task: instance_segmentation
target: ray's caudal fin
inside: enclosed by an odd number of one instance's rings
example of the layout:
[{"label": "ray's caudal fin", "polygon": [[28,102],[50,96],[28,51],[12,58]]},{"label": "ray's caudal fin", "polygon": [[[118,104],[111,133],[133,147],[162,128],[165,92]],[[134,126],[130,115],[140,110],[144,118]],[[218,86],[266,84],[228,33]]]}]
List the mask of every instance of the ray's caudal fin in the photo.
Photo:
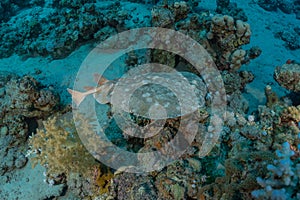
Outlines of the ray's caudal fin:
[{"label": "ray's caudal fin", "polygon": [[[71,95],[73,100],[78,107],[84,99],[87,95],[95,93],[100,91],[100,87],[96,88],[97,87],[92,87],[86,86],[88,87],[83,87],[88,91],[84,92],[81,92],[77,91],[67,88],[67,90]],[[108,82],[108,80],[99,74],[97,73],[95,73],[94,76],[94,81],[98,84],[96,85],[100,86]]]},{"label": "ray's caudal fin", "polygon": [[71,95],[73,100],[77,106],[79,106],[81,102],[85,99],[86,96],[90,94],[90,92],[81,92],[77,91],[67,88],[67,90]]}]

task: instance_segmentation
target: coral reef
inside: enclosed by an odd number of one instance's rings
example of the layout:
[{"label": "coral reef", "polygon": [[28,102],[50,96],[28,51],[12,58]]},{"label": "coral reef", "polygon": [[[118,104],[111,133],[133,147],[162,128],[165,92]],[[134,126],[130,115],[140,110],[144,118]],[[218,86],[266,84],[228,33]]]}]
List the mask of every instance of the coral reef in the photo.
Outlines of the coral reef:
[{"label": "coral reef", "polygon": [[[298,107],[290,106],[277,97],[270,86],[266,86],[265,94],[269,100],[266,102],[267,106],[259,106],[257,116],[249,115],[247,120],[243,116],[244,111],[240,110],[232,111],[231,105],[225,115],[225,123],[223,129],[221,145],[217,146],[218,150],[215,152],[222,152],[225,154],[219,162],[224,163],[221,168],[225,169],[225,175],[220,174],[209,181],[207,185],[200,187],[198,194],[198,199],[250,199],[254,198],[261,199],[276,199],[282,195],[288,197],[283,199],[297,199],[298,178],[296,174],[298,173],[299,150],[297,150],[300,141],[298,124],[299,120],[299,111]],[[296,151],[293,155],[289,154],[289,161],[283,161],[283,151],[276,150],[281,148],[281,144],[286,141],[290,142],[286,149]],[[291,177],[286,179],[287,181],[291,180],[287,186],[285,183],[282,175],[275,174],[275,170],[286,174]],[[274,176],[268,176],[268,171],[274,172]],[[274,161],[275,156],[282,158]],[[209,156],[204,160],[209,161]],[[286,171],[283,167],[287,167]]]},{"label": "coral reef", "polygon": [[59,97],[53,89],[54,88],[48,87],[48,88],[39,84],[33,77],[29,76],[24,76],[22,77],[14,78],[9,81],[5,86],[6,95],[4,98],[3,110],[10,113],[16,113],[25,117],[31,118],[36,117],[42,118],[52,113],[57,107],[59,103]]},{"label": "coral reef", "polygon": [[[198,42],[210,53],[222,75],[225,85],[226,93],[230,94],[238,90],[241,91],[245,88],[246,84],[252,81],[254,77],[252,73],[247,71],[239,72],[241,66],[249,62],[261,54],[261,50],[259,47],[255,46],[247,50],[242,49],[242,46],[247,44],[250,42],[251,32],[250,25],[236,17],[232,17],[228,15],[223,15],[219,14],[213,15],[210,13],[205,12],[199,13],[195,12],[190,3],[180,2],[170,3],[166,6],[157,4],[152,10],[152,17],[151,21],[153,26],[171,28],[184,33],[190,36]],[[151,53],[151,61],[153,62],[165,64],[178,70],[189,71],[198,74],[198,72],[187,62],[172,53],[160,50],[153,50]],[[218,1],[219,7],[228,7],[229,1]],[[244,100],[240,104],[247,105]],[[247,110],[246,105],[242,110]],[[235,99],[242,99],[240,96]]]},{"label": "coral reef", "polygon": [[201,163],[198,159],[192,158],[188,158],[183,160],[177,161],[172,164],[168,166],[156,176],[156,180],[155,184],[159,193],[158,194],[159,198],[164,199],[179,199],[196,198],[198,192],[198,188],[207,180],[203,176],[196,175],[201,171]]},{"label": "coral reef", "polygon": [[0,7],[0,22],[5,22],[7,21],[19,11],[25,7],[27,7],[30,5],[34,5],[34,3],[30,1],[27,0],[23,1],[18,0],[14,1],[10,0],[5,0],[1,2]]},{"label": "coral reef", "polygon": [[300,90],[300,65],[296,63],[292,63],[288,64],[289,63],[285,64],[280,67],[276,67],[276,69],[274,75],[275,80],[283,87],[287,89],[295,92],[299,92]]},{"label": "coral reef", "polygon": [[300,122],[300,105],[296,106],[298,107],[292,106],[290,106],[283,110],[283,111],[281,115],[281,120],[282,122],[286,122],[293,121],[296,125],[296,123]]},{"label": "coral reef", "polygon": [[173,10],[175,21],[176,22],[180,20],[185,19],[188,15],[189,12],[191,8],[190,7],[187,3],[188,2],[182,1],[178,2],[175,2],[173,6]]},{"label": "coral reef", "polygon": [[299,34],[297,34],[295,30],[283,30],[276,33],[275,36],[279,38],[285,42],[285,46],[289,49],[291,50],[295,50],[300,48],[300,43]]},{"label": "coral reef", "polygon": [[[214,59],[219,69],[238,70],[242,64],[248,62],[259,55],[261,51],[258,47],[248,51],[241,49],[241,46],[249,43],[251,34],[250,25],[242,20],[236,19],[228,15],[224,15],[218,14],[210,17],[207,13],[198,14],[192,10],[186,2],[176,2],[167,7],[157,6],[152,9],[152,26],[171,28],[186,33],[205,47]],[[175,60],[174,55],[163,53],[160,51],[155,53],[153,57],[162,57],[162,60]]]},{"label": "coral reef", "polygon": [[[0,46],[1,52],[0,57],[7,57],[15,53],[21,55],[38,56],[36,55],[47,56],[54,58],[62,58],[68,55],[76,48],[88,41],[101,41],[107,38],[108,34],[105,30],[110,29],[112,34],[127,29],[124,24],[124,20],[130,20],[130,15],[119,2],[115,2],[97,3],[93,0],[79,1],[67,1],[50,1],[53,3],[43,7],[35,6],[36,7],[26,9],[6,22],[1,24],[0,35]],[[136,27],[146,25],[148,20],[140,22],[138,17],[134,23]]]},{"label": "coral reef", "polygon": [[71,113],[67,113],[62,115],[60,114],[50,118],[43,122],[43,126],[38,129],[36,134],[30,137],[29,142],[29,146],[30,148],[27,153],[27,157],[29,157],[33,167],[39,164],[46,168],[45,176],[45,180],[49,185],[64,184],[68,184],[68,192],[78,197],[85,198],[99,196],[108,194],[110,186],[110,182],[113,177],[112,171],[98,163],[95,159],[86,149],[83,145],[77,133],[73,122]]},{"label": "coral reef", "polygon": [[268,84],[265,88],[265,95],[267,99],[267,103],[265,104],[269,107],[273,107],[272,106],[278,103],[279,99],[275,92],[273,90],[272,92],[272,87],[269,85]]},{"label": "coral reef", "polygon": [[58,115],[48,119],[49,120],[43,122],[43,127],[39,128],[36,134],[30,137],[29,142],[29,146],[30,148],[27,153],[27,157],[29,157],[33,167],[39,164],[46,168],[45,177],[46,175],[46,181],[49,185],[53,185],[65,183],[68,184],[69,192],[79,197],[84,198],[100,195],[107,194],[111,178],[112,180],[113,175],[111,171],[105,167],[102,167],[86,149],[83,145],[77,133],[70,112],[63,115]]},{"label": "coral reef", "polygon": [[240,20],[235,20],[231,17],[227,15],[216,15],[212,17],[212,21],[209,30],[206,35],[211,47],[213,52],[212,55],[215,55],[217,67],[222,70],[227,69],[234,70],[238,70],[244,62],[244,58],[246,55],[246,51],[239,48],[244,44],[248,44],[250,41],[251,32],[249,24]]},{"label": "coral reef", "polygon": [[[281,112],[280,119],[282,121],[280,121],[282,125],[286,126],[288,130],[292,130],[290,131],[296,135],[300,132],[299,126],[300,118],[300,105],[297,106],[290,106],[282,110],[284,111]],[[292,140],[287,142],[291,142],[291,144],[293,144]]]},{"label": "coral reef", "polygon": [[299,153],[299,149],[292,150],[290,144],[286,142],[282,144],[280,149],[276,150],[276,155],[277,159],[275,159],[273,164],[266,165],[269,172],[267,178],[257,177],[257,182],[263,189],[258,189],[251,192],[252,196],[256,199],[295,199],[295,200],[300,198],[299,188],[300,184],[300,172]]},{"label": "coral reef", "polygon": [[275,11],[278,9],[279,9],[283,12],[287,14],[296,13],[297,20],[298,18],[299,20],[298,11],[297,5],[298,5],[297,1],[291,0],[258,0],[257,2],[259,6],[268,11]]},{"label": "coral reef", "polygon": [[93,176],[95,188],[99,191],[99,194],[108,194],[111,186],[112,179],[114,176],[114,174],[106,167],[97,166],[95,167],[94,168],[94,172]]},{"label": "coral reef", "polygon": [[224,165],[225,169],[225,176],[216,178],[214,183],[206,185],[200,189],[198,195],[198,199],[245,199],[243,200],[251,199],[250,192],[256,188],[258,188],[258,184],[256,182],[256,177],[265,173],[264,161],[271,162],[272,158],[272,154],[268,152],[259,151],[257,152],[243,152],[239,153],[235,156],[226,160]]},{"label": "coral reef", "polygon": [[25,158],[26,144],[27,139],[30,132],[34,132],[37,125],[37,121],[40,119],[48,116],[58,108],[59,100],[59,96],[53,90],[46,87],[37,82],[34,78],[27,76],[19,77],[13,74],[6,72],[0,72],[0,87],[2,92],[0,106],[0,112],[1,120],[0,118],[1,142],[1,154],[0,156],[3,161],[0,166],[0,175],[18,168],[22,168],[27,162],[27,158]]},{"label": "coral reef", "polygon": [[148,200],[157,199],[157,193],[154,186],[153,179],[151,176],[142,175],[127,173],[119,173],[121,174],[116,174],[114,178],[113,179],[108,199],[118,199],[122,200],[129,199],[127,200],[143,199]]},{"label": "coral reef", "polygon": [[[17,168],[21,168],[26,164],[27,160],[24,155],[25,147],[26,135],[18,135],[11,130],[9,130],[9,126],[1,125],[1,136],[0,134],[1,140],[1,145],[0,149],[1,151],[0,156],[2,161],[0,167],[0,174],[2,175]],[[26,132],[27,130],[26,131],[26,125],[23,124],[25,128],[21,127],[16,127],[16,130],[20,129],[21,131]],[[16,123],[11,123],[11,125],[15,125],[13,124],[20,125],[17,121]]]},{"label": "coral reef", "polygon": [[253,74],[250,72],[246,71],[242,71],[238,73],[236,72],[232,72],[225,70],[221,73],[224,82],[224,86],[227,94],[231,94],[235,92],[240,90],[241,91],[245,88],[246,84],[252,82],[254,78]]},{"label": "coral reef", "polygon": [[199,186],[205,183],[207,178],[205,175],[201,176],[196,175],[202,170],[200,160],[195,158],[186,158],[186,159],[177,161],[167,167],[163,170],[159,172],[153,172],[148,175],[143,175],[126,173],[122,172],[120,173],[116,173],[113,179],[112,185],[112,189],[110,191],[110,198],[125,199],[177,199],[196,198],[198,191]]},{"label": "coral reef", "polygon": [[[100,164],[84,147],[76,130],[70,113],[65,113],[63,108],[59,103],[59,97],[52,87],[44,86],[30,76],[19,77],[5,72],[0,72],[0,157],[3,161],[0,165],[0,175],[22,168],[30,161],[36,169],[43,167],[45,185],[57,188],[54,195],[44,194],[42,198],[55,198],[60,195],[73,199],[197,199],[205,200],[224,199],[299,199],[300,175],[299,153],[300,134],[300,106],[286,97],[280,99],[270,85],[265,86],[266,105],[261,105],[252,113],[248,113],[249,105],[242,93],[246,85],[254,79],[252,72],[240,70],[242,66],[261,54],[261,48],[254,46],[248,50],[242,48],[250,42],[251,30],[244,13],[228,0],[217,0],[217,14],[194,11],[198,1],[144,1],[150,14],[150,5],[156,5],[152,8],[151,17],[134,17],[132,13],[140,8],[135,7],[130,10],[125,2],[119,2],[87,0],[82,1],[76,0],[51,1],[35,0],[21,2],[17,1],[13,2],[7,0],[1,3],[0,9],[10,9],[11,13],[5,12],[0,14],[1,26],[0,35],[1,57],[9,56],[13,53],[35,55],[50,56],[57,58],[64,57],[85,42],[99,42],[116,33],[129,28],[150,25],[172,29],[185,33],[203,45],[213,58],[224,80],[227,102],[227,110],[223,113],[224,125],[219,139],[209,154],[202,158],[200,153],[205,140],[204,133],[210,128],[209,119],[214,123],[220,123],[220,118],[212,118],[211,113],[212,94],[208,92],[204,82],[191,64],[174,54],[160,50],[134,51],[128,54],[126,62],[128,68],[137,66],[151,56],[150,61],[166,64],[178,70],[193,72],[195,77],[186,77],[193,87],[201,105],[197,111],[201,116],[197,119],[198,132],[189,147],[179,159],[160,170],[145,174],[131,174],[118,169],[116,173]],[[113,117],[111,107],[99,114],[106,115],[105,133],[109,140],[117,146],[132,152],[141,153],[154,150],[159,151],[166,143],[175,138],[181,124],[185,122],[185,117],[176,117],[166,120],[161,133],[149,138],[136,138],[124,134]],[[280,85],[294,92],[300,92],[299,64],[291,61],[275,70],[274,78]],[[76,124],[88,136],[83,139],[89,142],[91,146],[96,147],[91,127],[92,123],[83,120]],[[152,120],[129,113],[129,117],[137,126],[147,126]],[[273,9],[269,2],[277,2],[275,6],[288,13],[289,5],[284,0],[279,6],[278,1],[259,1],[260,5],[265,2],[266,9]],[[159,152],[165,154],[176,154],[172,148]],[[27,138],[29,137],[29,150],[25,156]],[[103,156],[112,156],[106,152],[96,152]],[[12,9],[17,5],[23,6],[24,10],[18,8]],[[186,131],[195,127],[191,126],[181,132]],[[282,38],[290,38],[282,33]],[[142,3],[139,1],[131,0],[131,2]],[[138,160],[147,162],[151,160]]]},{"label": "coral reef", "polygon": [[300,19],[300,1],[299,0],[295,0],[294,3],[295,9],[294,9],[296,16],[297,19]]},{"label": "coral reef", "polygon": [[31,160],[33,166],[39,163],[47,168],[47,172],[48,176],[65,174],[67,175],[73,172],[76,173],[80,172],[84,174],[96,164],[95,160],[85,148],[81,143],[80,139],[76,131],[75,126],[72,122],[72,115],[66,115],[57,119],[57,117],[50,118],[46,121],[43,122],[43,128],[38,129],[36,134],[32,136],[29,141]]},{"label": "coral reef", "polygon": [[99,165],[94,165],[94,166],[91,171],[87,170],[88,174],[82,174],[87,172],[73,173],[69,174],[66,178],[66,182],[68,187],[68,192],[73,195],[80,198],[89,199],[93,199],[102,197],[103,198],[107,197],[109,191],[108,191],[111,186],[111,182],[114,175],[105,167],[98,164]]},{"label": "coral reef", "polygon": [[166,28],[173,26],[174,20],[174,15],[170,9],[162,7],[153,7],[151,11],[152,20],[151,21],[153,26],[157,27],[161,27]]},{"label": "coral reef", "polygon": [[217,5],[216,12],[223,15],[227,15],[231,16],[235,19],[238,20],[247,21],[247,17],[245,13],[242,9],[238,8],[236,3],[230,3],[230,0],[218,0],[216,1]]}]

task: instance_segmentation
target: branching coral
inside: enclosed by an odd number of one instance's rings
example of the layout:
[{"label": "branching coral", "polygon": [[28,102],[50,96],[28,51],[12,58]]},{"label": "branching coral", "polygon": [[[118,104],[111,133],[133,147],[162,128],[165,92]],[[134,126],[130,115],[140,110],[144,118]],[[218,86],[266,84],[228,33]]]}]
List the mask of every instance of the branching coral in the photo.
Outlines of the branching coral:
[{"label": "branching coral", "polygon": [[72,116],[69,112],[68,114],[54,116],[43,122],[43,128],[39,128],[36,134],[31,137],[29,141],[30,150],[29,150],[28,155],[30,155],[33,167],[39,163],[46,167],[47,182],[50,184],[58,184],[66,181],[69,189],[74,194],[83,198],[90,197],[94,197],[100,195],[107,194],[113,175],[110,169],[103,166],[98,162],[95,159],[86,149],[83,145],[76,131]]},{"label": "branching coral", "polygon": [[277,159],[274,162],[274,164],[270,164],[266,167],[269,171],[269,177],[264,179],[265,178],[258,177],[257,182],[263,189],[254,190],[251,194],[256,199],[292,199],[299,199],[300,197],[299,189],[300,185],[300,170],[299,155],[296,155],[296,159],[294,162],[295,156],[295,151],[291,150],[291,147],[288,142],[282,143],[281,149],[276,150]]},{"label": "branching coral", "polygon": [[300,131],[299,127],[300,119],[300,105],[296,106],[298,107],[294,106],[290,106],[284,109],[282,113],[281,114],[281,118],[280,116],[281,121],[281,125],[283,125],[287,127],[292,130],[295,134],[298,134]]},{"label": "branching coral", "polygon": [[283,112],[281,116],[281,120],[284,122],[287,122],[292,121],[298,124],[299,121],[300,123],[300,105],[296,106],[291,106],[286,108]]},{"label": "branching coral", "polygon": [[99,190],[99,192],[97,193],[104,194],[109,192],[109,190],[111,181],[114,175],[113,174],[108,168],[101,168],[101,166],[95,166],[93,170],[94,174],[93,175],[94,184],[97,190]]},{"label": "branching coral", "polygon": [[250,197],[249,192],[254,189],[259,187],[255,180],[255,177],[264,174],[266,170],[264,166],[264,162],[271,162],[272,158],[272,153],[261,151],[256,152],[244,152],[240,153],[234,157],[230,158],[225,161],[225,171],[226,175],[224,177],[220,177],[216,178],[215,183],[209,184],[199,189],[198,199],[242,199],[248,200]]},{"label": "branching coral", "polygon": [[79,172],[83,174],[97,164],[95,160],[85,148],[81,143],[80,139],[75,129],[75,127],[70,116],[65,116],[61,117],[54,117],[49,119],[43,123],[44,127],[37,130],[37,133],[31,137],[29,141],[30,147],[34,154],[31,159],[34,167],[38,162],[47,168],[47,174],[52,175],[67,174]]}]

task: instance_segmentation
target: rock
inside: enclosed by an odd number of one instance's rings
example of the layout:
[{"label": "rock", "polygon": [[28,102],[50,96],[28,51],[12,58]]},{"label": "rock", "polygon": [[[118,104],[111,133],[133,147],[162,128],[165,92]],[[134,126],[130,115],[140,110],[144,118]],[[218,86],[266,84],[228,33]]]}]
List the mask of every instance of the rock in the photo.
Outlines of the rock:
[{"label": "rock", "polygon": [[294,8],[293,1],[289,0],[282,0],[284,1],[280,1],[278,5],[278,8],[283,12],[287,14],[291,14],[293,12]]},{"label": "rock", "polygon": [[268,11],[276,11],[277,9],[277,0],[259,0],[258,3],[259,6]]},{"label": "rock", "polygon": [[22,154],[15,160],[15,167],[19,169],[24,167],[25,166],[27,162],[27,158]]},{"label": "rock", "polygon": [[1,137],[7,135],[8,134],[8,130],[7,126],[3,126],[0,131],[0,135]]}]

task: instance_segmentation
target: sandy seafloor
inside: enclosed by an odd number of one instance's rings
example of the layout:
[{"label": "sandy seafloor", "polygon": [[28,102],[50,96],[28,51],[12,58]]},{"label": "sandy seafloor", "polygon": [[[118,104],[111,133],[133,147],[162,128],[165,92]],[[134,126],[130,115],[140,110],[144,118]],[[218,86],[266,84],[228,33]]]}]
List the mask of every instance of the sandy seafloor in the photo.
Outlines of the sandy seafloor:
[{"label": "sandy seafloor", "polygon": [[[247,99],[250,105],[250,112],[256,109],[258,105],[265,104],[264,88],[267,84],[271,84],[274,91],[280,96],[286,95],[288,91],[278,85],[273,78],[274,70],[276,66],[280,66],[285,63],[288,59],[300,61],[300,49],[292,51],[286,48],[283,41],[275,37],[274,33],[282,30],[291,29],[297,25],[300,26],[300,21],[296,19],[295,14],[285,14],[280,11],[274,12],[265,11],[251,0],[235,1],[230,2],[236,2],[238,6],[243,9],[248,17],[248,22],[251,26],[252,34],[249,46],[258,45],[262,50],[262,54],[257,58],[252,60],[250,64],[242,66],[242,69],[249,70],[255,75],[254,81],[247,85],[244,95]],[[83,60],[94,47],[90,45],[86,45],[80,47],[64,59],[56,60],[41,57],[31,58],[24,60],[20,56],[14,55],[8,58],[0,59],[0,70],[13,72],[19,75],[30,74],[43,84],[53,85],[60,94],[63,102],[68,103],[72,101],[66,90],[67,87],[72,87],[77,72]],[[44,169],[41,167],[31,168],[28,162],[26,167],[12,172],[12,178],[7,185],[1,185],[0,199],[23,199],[21,200],[39,199],[40,195],[47,196],[46,193],[53,194],[62,189],[58,186],[49,187],[49,185],[43,182],[44,177],[42,175]],[[215,3],[210,0],[203,0],[198,7],[201,9],[215,9]],[[38,68],[42,73],[38,74],[34,73]],[[70,197],[64,197],[67,199],[73,199]],[[0,178],[5,180],[5,177]]]}]

